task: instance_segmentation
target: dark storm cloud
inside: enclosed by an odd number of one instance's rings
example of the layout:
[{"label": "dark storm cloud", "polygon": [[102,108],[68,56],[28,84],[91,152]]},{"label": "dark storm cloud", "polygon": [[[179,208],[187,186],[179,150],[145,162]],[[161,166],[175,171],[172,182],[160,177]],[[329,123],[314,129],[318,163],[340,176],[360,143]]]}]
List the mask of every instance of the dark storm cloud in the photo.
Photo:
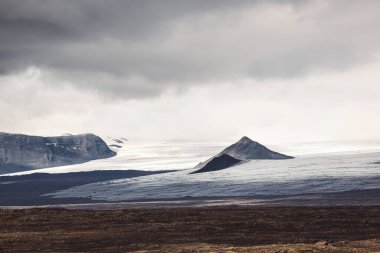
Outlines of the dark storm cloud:
[{"label": "dark storm cloud", "polygon": [[53,77],[50,85],[54,85],[54,79],[67,80],[80,89],[93,89],[112,96],[139,98],[158,94],[169,87],[185,88],[195,84],[244,78],[281,78],[296,77],[317,70],[336,70],[345,69],[364,61],[369,61],[379,48],[380,38],[377,31],[380,20],[377,10],[380,6],[379,1],[223,1],[219,0],[197,1],[128,1],[32,0],[3,0],[0,4],[0,70],[2,74],[20,71],[30,66],[35,66],[48,71]]},{"label": "dark storm cloud", "polygon": [[[92,76],[99,73],[115,75],[117,80],[122,74],[122,80],[134,74],[149,79],[161,78],[170,79],[171,74],[161,67],[166,64],[171,68],[175,59],[155,58],[154,46],[157,41],[164,39],[170,31],[172,24],[184,17],[221,9],[241,7],[247,1],[238,1],[234,2],[214,0],[210,1],[108,1],[91,0],[85,1],[69,0],[65,1],[21,0],[10,0],[0,2],[0,32],[1,36],[0,55],[0,70],[3,74],[14,71],[19,71],[31,66],[36,66],[49,68],[63,75],[80,76],[80,85],[89,86],[103,86],[102,82],[98,84],[90,83]],[[120,90],[119,85],[114,86],[110,83],[110,89]],[[127,86],[125,90],[134,92],[134,89]],[[118,45],[115,49],[113,41]],[[181,62],[173,64],[180,66]]]}]

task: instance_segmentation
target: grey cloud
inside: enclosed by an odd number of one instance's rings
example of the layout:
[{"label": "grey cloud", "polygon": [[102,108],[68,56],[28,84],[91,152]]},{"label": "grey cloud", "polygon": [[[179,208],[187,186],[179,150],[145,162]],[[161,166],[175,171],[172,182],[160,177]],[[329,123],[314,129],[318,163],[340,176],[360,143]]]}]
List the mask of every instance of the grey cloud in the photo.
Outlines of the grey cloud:
[{"label": "grey cloud", "polygon": [[9,0],[0,2],[0,71],[4,74],[25,69],[29,66],[37,66],[51,73],[51,85],[54,86],[54,79],[67,80],[79,89],[96,90],[106,95],[127,98],[138,98],[158,95],[169,87],[182,89],[195,84],[244,78],[264,79],[298,77],[315,70],[337,70],[346,69],[371,60],[380,47],[380,36],[377,31],[380,18],[376,11],[380,6],[379,1],[221,1],[217,0],[199,1],[103,1],[99,0],[85,1],[78,0],[54,1],[30,0]]},{"label": "grey cloud", "polygon": [[[154,47],[155,40],[161,40],[168,32],[173,22],[185,16],[226,8],[237,8],[248,1],[234,1],[236,2],[211,0],[207,1],[129,1],[113,0],[109,1],[95,0],[88,1],[78,0],[61,1],[57,0],[48,1],[38,0],[6,0],[0,2],[0,31],[1,35],[0,60],[0,68],[3,72],[26,67],[30,65],[46,65],[50,67],[75,69],[80,68],[88,68],[98,71],[93,62],[98,54],[105,53],[101,58],[116,58],[114,65],[99,66],[100,70],[108,72],[118,72],[118,67],[129,70],[129,66],[119,66],[118,52],[109,52],[110,45],[105,45],[101,39],[107,38],[122,42],[127,48],[129,43],[142,44],[141,51],[147,47]],[[91,55],[81,56],[82,52],[77,50],[77,43],[86,48],[87,44],[92,42],[91,51],[84,50]],[[135,51],[123,56],[124,60],[120,63],[125,65],[135,60]]]}]

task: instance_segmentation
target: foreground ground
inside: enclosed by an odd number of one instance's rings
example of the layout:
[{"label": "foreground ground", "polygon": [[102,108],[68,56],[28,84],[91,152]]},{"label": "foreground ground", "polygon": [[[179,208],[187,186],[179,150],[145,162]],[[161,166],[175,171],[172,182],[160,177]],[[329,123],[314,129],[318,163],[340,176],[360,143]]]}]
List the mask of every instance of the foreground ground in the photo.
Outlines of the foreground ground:
[{"label": "foreground ground", "polygon": [[380,252],[380,207],[257,207],[253,208],[225,207],[217,208],[184,208],[162,209],[131,209],[103,211],[99,210],[34,209],[0,210],[0,252],[85,252],[89,251],[106,252],[146,251],[167,252],[289,252]]}]

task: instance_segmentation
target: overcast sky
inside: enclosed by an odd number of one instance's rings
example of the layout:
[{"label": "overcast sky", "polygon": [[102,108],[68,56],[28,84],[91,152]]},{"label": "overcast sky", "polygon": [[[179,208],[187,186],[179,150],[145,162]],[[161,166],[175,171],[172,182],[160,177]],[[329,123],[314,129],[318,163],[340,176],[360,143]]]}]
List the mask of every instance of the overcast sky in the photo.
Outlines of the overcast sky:
[{"label": "overcast sky", "polygon": [[159,0],[144,1],[88,0],[1,0],[0,6],[0,131],[45,135],[92,132],[100,135],[122,136],[137,140],[186,140],[223,141],[235,140],[244,135],[266,143],[307,141],[380,139],[380,0],[287,1]]}]

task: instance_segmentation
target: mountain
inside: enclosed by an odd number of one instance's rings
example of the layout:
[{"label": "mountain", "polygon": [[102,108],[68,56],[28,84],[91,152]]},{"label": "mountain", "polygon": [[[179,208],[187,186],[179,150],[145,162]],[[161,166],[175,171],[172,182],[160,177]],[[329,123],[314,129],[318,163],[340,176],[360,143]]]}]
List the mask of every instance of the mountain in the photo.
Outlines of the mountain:
[{"label": "mountain", "polygon": [[107,144],[113,151],[118,152],[128,141],[127,139],[123,137],[121,138],[115,138],[108,136],[109,137],[105,138],[105,141]]},{"label": "mountain", "polygon": [[34,169],[83,163],[91,160],[107,158],[117,155],[114,151],[110,150],[106,143],[99,137],[93,134],[70,135],[51,137],[32,136],[19,134],[0,133],[0,174]]},{"label": "mountain", "polygon": [[219,155],[223,154],[227,154],[233,157],[241,160],[276,159],[290,159],[295,157],[289,156],[279,153],[273,151],[269,149],[257,142],[256,142],[245,136],[239,140],[239,141],[223,150]]},{"label": "mountain", "polygon": [[232,166],[242,161],[251,160],[269,160],[290,159],[295,158],[271,150],[267,148],[261,144],[252,140],[244,135],[239,141],[228,147],[215,156],[200,164],[195,167],[196,171],[192,172],[191,174],[204,172],[215,171],[227,168]]},{"label": "mountain", "polygon": [[214,157],[208,162],[200,169],[196,171],[191,173],[192,174],[207,172],[212,171],[221,170],[232,166],[241,162],[242,161],[231,156],[226,154],[221,154],[223,155]]}]

